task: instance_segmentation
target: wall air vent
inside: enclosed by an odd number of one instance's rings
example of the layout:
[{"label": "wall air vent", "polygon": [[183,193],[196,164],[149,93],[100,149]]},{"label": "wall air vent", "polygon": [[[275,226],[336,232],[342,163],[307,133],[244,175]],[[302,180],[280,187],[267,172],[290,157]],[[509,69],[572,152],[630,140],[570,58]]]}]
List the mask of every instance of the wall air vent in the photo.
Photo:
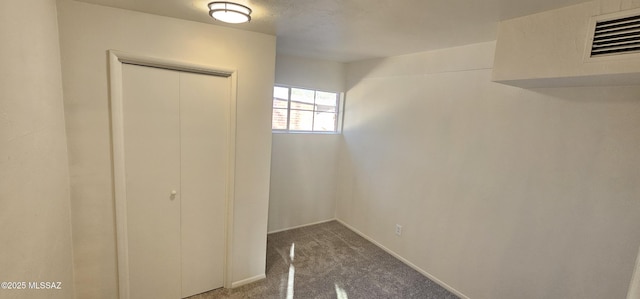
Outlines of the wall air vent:
[{"label": "wall air vent", "polygon": [[640,14],[613,19],[599,20],[595,22],[595,27],[591,49],[591,57],[596,57],[640,52]]}]

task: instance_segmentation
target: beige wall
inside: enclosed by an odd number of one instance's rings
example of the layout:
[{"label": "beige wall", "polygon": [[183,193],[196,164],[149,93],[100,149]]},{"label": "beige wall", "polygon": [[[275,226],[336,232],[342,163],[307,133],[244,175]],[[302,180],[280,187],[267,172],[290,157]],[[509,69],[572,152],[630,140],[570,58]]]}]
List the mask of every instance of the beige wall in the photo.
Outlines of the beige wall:
[{"label": "beige wall", "polygon": [[[293,134],[273,133],[269,212],[269,224],[268,228],[270,232],[277,231],[327,220],[335,219],[335,210],[337,175],[337,165],[338,151],[342,136],[334,134]],[[336,62],[285,55],[277,55],[276,59],[275,80],[276,84],[335,92],[343,92],[345,84],[345,64]]]},{"label": "beige wall", "polygon": [[69,1],[61,1],[58,8],[60,21],[63,74],[69,143],[76,281],[78,298],[117,298],[117,279],[114,208],[111,165],[107,57],[107,50],[112,49],[168,59],[238,69],[236,160],[233,251],[231,279],[235,282],[264,275],[265,263],[271,139],[271,99],[275,60],[275,37],[182,20]]},{"label": "beige wall", "polygon": [[0,83],[0,280],[15,282],[62,282],[62,290],[0,290],[0,298],[74,298],[72,248],[67,151],[64,117],[56,7],[55,0],[5,0],[0,2],[0,63],[2,70]]},{"label": "beige wall", "polygon": [[591,60],[585,60],[585,50],[588,58],[590,50],[587,46],[588,35],[592,34],[590,19],[594,16],[628,10],[640,7],[640,0],[598,0],[501,22],[498,31],[498,37],[493,74],[494,80],[527,87],[580,86],[611,84],[619,85],[640,84],[640,55],[636,55],[632,58],[619,57],[614,59],[610,57]]},{"label": "beige wall", "polygon": [[[640,154],[640,86],[524,89],[491,82],[494,42],[348,64],[348,94],[338,192],[337,217],[470,298],[625,298],[628,289],[640,240]],[[403,236],[394,235],[395,224],[403,225]]]}]

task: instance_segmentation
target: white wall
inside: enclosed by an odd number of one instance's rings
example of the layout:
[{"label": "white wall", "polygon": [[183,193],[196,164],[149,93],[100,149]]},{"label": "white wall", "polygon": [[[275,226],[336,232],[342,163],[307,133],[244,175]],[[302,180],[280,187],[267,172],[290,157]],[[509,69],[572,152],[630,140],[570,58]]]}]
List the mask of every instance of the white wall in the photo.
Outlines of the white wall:
[{"label": "white wall", "polygon": [[212,25],[70,1],[60,1],[59,8],[65,101],[69,142],[76,281],[78,298],[117,298],[117,281],[114,206],[111,166],[107,50],[112,49],[198,64],[212,65],[238,70],[236,160],[232,273],[231,277],[233,282],[254,278],[264,274],[265,268],[271,138],[271,100],[275,60],[275,37],[231,29]]},{"label": "white wall", "polygon": [[590,52],[587,43],[591,28],[590,18],[594,16],[627,10],[640,7],[640,0],[597,0],[506,21],[499,23],[498,38],[493,75],[494,80],[501,81],[520,86],[544,87],[555,86],[569,86],[614,84],[619,85],[640,83],[640,55],[630,58],[619,57],[613,59],[609,57],[590,60],[584,60],[586,50],[588,58]]},{"label": "white wall", "polygon": [[[494,42],[348,64],[348,91],[343,146],[341,150],[337,213],[338,218],[470,298],[624,298],[628,289],[640,240],[640,133],[640,86],[537,89],[527,90],[491,82]],[[404,225],[402,237],[394,235],[394,224]]]},{"label": "white wall", "polygon": [[[293,134],[273,133],[269,212],[269,231],[272,232],[332,219],[335,219],[335,205],[336,197],[338,148],[341,141],[341,135],[331,134]],[[278,84],[326,91],[339,92],[344,91],[345,81],[345,65],[341,63],[286,55],[277,55],[276,62],[275,82]]]},{"label": "white wall", "polygon": [[67,150],[64,117],[56,5],[55,0],[5,0],[0,2],[0,64],[3,68],[0,81],[0,280],[12,282],[62,282],[62,290],[0,290],[0,298],[74,298],[72,247]]},{"label": "white wall", "polygon": [[269,231],[272,232],[327,220],[335,219],[335,209],[337,176],[337,161],[339,145],[341,141],[341,135],[317,134],[289,134],[273,133],[271,181],[269,212]]},{"label": "white wall", "polygon": [[279,84],[333,92],[342,92],[345,90],[346,76],[345,64],[338,62],[278,54],[276,58],[275,81]]}]

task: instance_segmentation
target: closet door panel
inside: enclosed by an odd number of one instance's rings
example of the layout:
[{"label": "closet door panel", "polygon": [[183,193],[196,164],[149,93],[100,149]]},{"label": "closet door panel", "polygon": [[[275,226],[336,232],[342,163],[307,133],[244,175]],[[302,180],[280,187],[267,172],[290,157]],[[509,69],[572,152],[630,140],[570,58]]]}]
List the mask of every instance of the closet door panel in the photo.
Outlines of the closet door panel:
[{"label": "closet door panel", "polygon": [[182,298],[223,286],[223,278],[225,247],[225,239],[226,193],[229,149],[228,136],[230,106],[230,82],[228,78],[189,73],[180,73],[180,97],[181,115],[180,119],[182,183]]},{"label": "closet door panel", "polygon": [[[180,162],[179,73],[161,69],[123,64],[124,133],[128,247],[130,298],[180,298],[180,196]],[[173,196],[172,191],[177,191]]]}]

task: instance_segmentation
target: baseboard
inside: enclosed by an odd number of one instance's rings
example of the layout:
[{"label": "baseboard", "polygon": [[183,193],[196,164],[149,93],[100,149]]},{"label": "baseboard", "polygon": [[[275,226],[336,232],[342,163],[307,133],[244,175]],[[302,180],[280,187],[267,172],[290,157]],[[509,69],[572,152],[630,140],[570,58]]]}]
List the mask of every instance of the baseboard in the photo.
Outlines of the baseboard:
[{"label": "baseboard", "polygon": [[336,218],[331,218],[333,219],[324,220],[306,224],[296,226],[282,229],[280,229],[268,232],[267,234],[271,234],[281,232],[299,228],[315,225],[324,223],[337,220]]},{"label": "baseboard", "polygon": [[335,219],[340,223],[357,234],[366,239],[385,251],[404,263],[405,264],[410,267],[417,271],[431,280],[449,291],[454,294],[463,299],[470,299],[470,298],[437,278],[426,271],[417,266],[398,254],[379,243],[370,237],[351,226],[339,219]]},{"label": "baseboard", "polygon": [[264,279],[266,279],[266,275],[264,274],[260,274],[262,275],[259,275],[245,279],[238,281],[234,282],[231,284],[231,288],[235,288],[238,287],[251,283]]}]

